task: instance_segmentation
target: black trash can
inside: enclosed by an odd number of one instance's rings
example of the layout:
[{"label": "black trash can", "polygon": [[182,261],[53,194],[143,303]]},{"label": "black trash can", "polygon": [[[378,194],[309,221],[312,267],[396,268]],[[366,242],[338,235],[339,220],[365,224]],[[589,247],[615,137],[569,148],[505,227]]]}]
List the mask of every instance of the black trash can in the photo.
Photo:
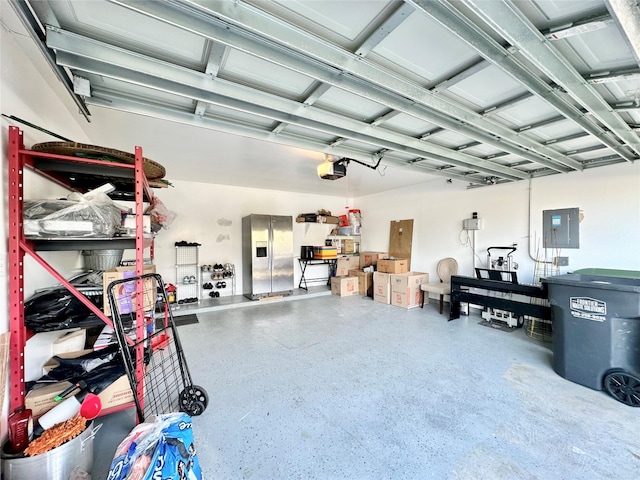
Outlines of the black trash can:
[{"label": "black trash can", "polygon": [[575,273],[544,278],[543,282],[547,283],[553,326],[553,369],[563,378],[596,390],[605,390],[620,402],[636,407],[640,406],[640,279],[580,274]]}]

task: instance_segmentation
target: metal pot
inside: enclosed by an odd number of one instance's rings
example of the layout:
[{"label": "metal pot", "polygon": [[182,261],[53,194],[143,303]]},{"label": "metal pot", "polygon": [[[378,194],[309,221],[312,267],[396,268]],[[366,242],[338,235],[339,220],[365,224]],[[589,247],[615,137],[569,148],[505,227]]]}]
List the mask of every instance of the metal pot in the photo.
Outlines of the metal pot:
[{"label": "metal pot", "polygon": [[90,474],[93,464],[93,441],[102,424],[92,428],[94,422],[90,422],[84,432],[62,445],[48,452],[33,457],[9,454],[2,451],[2,464],[3,480],[32,480],[36,478],[45,478],[49,480],[67,480],[74,469],[79,467]]}]

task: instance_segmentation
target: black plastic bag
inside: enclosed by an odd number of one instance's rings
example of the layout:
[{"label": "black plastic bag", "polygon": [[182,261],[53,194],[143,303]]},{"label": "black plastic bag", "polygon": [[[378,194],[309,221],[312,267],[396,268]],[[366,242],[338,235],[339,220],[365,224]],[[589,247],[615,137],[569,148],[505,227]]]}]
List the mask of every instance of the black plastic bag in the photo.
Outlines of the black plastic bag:
[{"label": "black plastic bag", "polygon": [[39,292],[30,297],[24,304],[25,326],[35,332],[44,332],[79,327],[88,327],[103,324],[103,321],[90,311],[84,304],[65,288],[56,288]]}]

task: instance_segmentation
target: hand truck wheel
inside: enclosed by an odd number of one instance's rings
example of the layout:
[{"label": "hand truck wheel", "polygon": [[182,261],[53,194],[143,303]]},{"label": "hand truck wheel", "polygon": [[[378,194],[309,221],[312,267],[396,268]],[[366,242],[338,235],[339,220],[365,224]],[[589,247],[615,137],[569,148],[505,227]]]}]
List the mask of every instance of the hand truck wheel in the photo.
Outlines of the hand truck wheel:
[{"label": "hand truck wheel", "polygon": [[640,407],[640,378],[619,370],[611,372],[605,376],[603,383],[605,390],[618,401],[633,407]]},{"label": "hand truck wheel", "polygon": [[192,401],[194,402],[190,402],[187,406],[182,405],[182,411],[190,415],[191,416],[198,416],[202,414],[206,408],[202,402],[196,401]]},{"label": "hand truck wheel", "polygon": [[180,393],[179,398],[180,409],[185,412],[195,416],[202,414],[208,405],[208,396],[204,388],[197,385],[194,385],[187,387]]}]

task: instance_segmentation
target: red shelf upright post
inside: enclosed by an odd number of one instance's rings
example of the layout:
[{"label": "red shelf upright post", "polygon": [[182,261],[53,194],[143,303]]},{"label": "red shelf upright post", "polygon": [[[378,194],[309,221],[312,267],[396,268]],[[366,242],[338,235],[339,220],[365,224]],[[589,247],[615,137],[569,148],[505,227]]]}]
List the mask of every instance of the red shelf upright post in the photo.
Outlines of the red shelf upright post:
[{"label": "red shelf upright post", "polygon": [[10,399],[9,408],[11,413],[17,408],[24,405],[25,390],[24,385],[24,347],[26,340],[26,330],[24,324],[24,278],[23,274],[24,262],[24,251],[21,247],[23,240],[23,179],[24,171],[19,152],[22,148],[23,137],[21,131],[16,127],[11,126],[9,130],[8,191],[8,230],[9,304],[10,356],[9,393]]},{"label": "red shelf upright post", "polygon": [[[136,274],[137,278],[136,283],[136,338],[140,339],[145,337],[147,328],[145,320],[143,282],[139,277],[144,274],[144,260],[143,207],[143,189],[148,190],[144,175],[143,164],[144,160],[141,147],[135,146],[135,204],[136,226],[135,230],[136,238]],[[144,382],[142,381],[144,377],[144,343],[138,342],[136,346],[136,368],[137,390],[134,394],[137,398],[142,410],[144,407]],[[155,307],[155,297],[153,304]]]}]

